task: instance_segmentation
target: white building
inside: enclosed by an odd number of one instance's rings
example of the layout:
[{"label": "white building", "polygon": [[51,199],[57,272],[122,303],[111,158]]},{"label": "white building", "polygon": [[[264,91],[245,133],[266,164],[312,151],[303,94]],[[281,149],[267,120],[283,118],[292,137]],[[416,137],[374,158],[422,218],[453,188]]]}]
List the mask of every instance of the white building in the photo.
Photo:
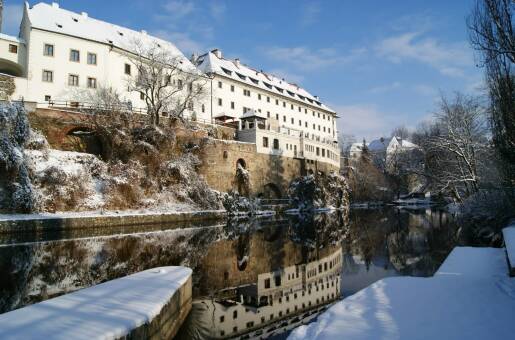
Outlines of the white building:
[{"label": "white building", "polygon": [[101,85],[114,88],[131,107],[144,110],[146,106],[142,95],[136,91],[128,91],[129,78],[136,76],[136,68],[132,61],[136,44],[157,46],[180,59],[185,71],[202,74],[209,87],[209,96],[192,104],[184,115],[196,117],[201,122],[225,122],[231,117],[238,128],[238,140],[256,143],[257,152],[303,159],[309,164],[322,162],[339,168],[340,158],[337,139],[336,112],[325,105],[319,99],[297,85],[263,72],[255,70],[235,60],[224,59],[220,50],[214,50],[195,59],[195,65],[189,60],[171,43],[150,35],[143,31],[136,31],[89,17],[87,13],[76,13],[60,8],[58,4],[39,3],[31,7],[26,2],[18,38],[0,34],[0,72],[15,77],[16,91],[11,99],[37,103],[39,107],[64,101],[71,106],[87,101],[87,93]]},{"label": "white building", "polygon": [[256,283],[236,287],[219,292],[213,300],[203,300],[196,302],[204,305],[198,322],[203,325],[209,332],[209,338],[249,338],[268,337],[300,325],[315,317],[318,312],[327,305],[339,299],[341,295],[342,250],[341,246],[332,253],[322,258],[303,264],[289,266],[273,272],[259,274]]},{"label": "white building", "polygon": [[49,102],[69,101],[78,102],[87,97],[86,92],[96,88],[101,84],[106,87],[114,87],[126,101],[136,108],[144,108],[145,104],[138,92],[128,92],[128,78],[135,76],[136,70],[131,61],[136,44],[147,46],[158,46],[181,60],[185,70],[197,71],[192,63],[171,43],[149,35],[144,31],[139,32],[89,17],[87,13],[76,13],[60,8],[57,3],[39,3],[31,7],[25,2],[22,20],[20,26],[19,37],[0,35],[0,73],[16,76],[16,91],[12,99],[38,103],[42,105]]},{"label": "white building", "polygon": [[243,141],[256,143],[258,152],[263,153],[305,159],[308,163],[318,161],[328,163],[339,168],[339,154],[336,123],[337,113],[322,103],[318,97],[312,95],[297,85],[245,65],[237,59],[231,60],[223,58],[221,50],[214,50],[199,57],[196,61],[197,67],[212,79],[212,94],[209,111],[213,119],[232,117],[240,120],[240,128],[238,132],[238,139]]}]

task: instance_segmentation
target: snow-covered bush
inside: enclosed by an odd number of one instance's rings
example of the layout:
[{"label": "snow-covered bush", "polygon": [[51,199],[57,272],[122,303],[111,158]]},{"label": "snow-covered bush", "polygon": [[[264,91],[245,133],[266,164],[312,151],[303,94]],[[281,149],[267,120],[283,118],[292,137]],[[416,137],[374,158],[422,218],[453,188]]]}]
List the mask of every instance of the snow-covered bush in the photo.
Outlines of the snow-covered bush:
[{"label": "snow-covered bush", "polygon": [[30,137],[30,128],[25,109],[22,104],[8,103],[0,103],[0,188],[2,192],[0,204],[0,210],[9,211],[30,212],[34,210],[36,205],[36,200],[24,159],[23,154],[24,145]]},{"label": "snow-covered bush", "polygon": [[349,209],[348,191],[349,191],[347,183],[344,177],[333,173],[327,175],[321,174],[315,175],[310,175],[298,178],[292,181],[288,190],[288,194],[291,199],[294,206],[301,210],[307,211],[322,208],[334,208]]}]

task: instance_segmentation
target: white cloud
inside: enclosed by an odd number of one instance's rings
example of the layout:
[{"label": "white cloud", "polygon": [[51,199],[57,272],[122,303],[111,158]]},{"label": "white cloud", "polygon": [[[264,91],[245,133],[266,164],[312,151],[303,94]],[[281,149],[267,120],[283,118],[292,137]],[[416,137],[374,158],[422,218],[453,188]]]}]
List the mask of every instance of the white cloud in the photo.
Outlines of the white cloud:
[{"label": "white cloud", "polygon": [[178,47],[180,51],[184,53],[187,58],[189,54],[194,53],[202,53],[205,49],[202,43],[191,38],[189,34],[182,32],[178,32],[163,30],[152,31],[152,34],[165,40],[169,41]]},{"label": "white cloud", "polygon": [[412,89],[418,94],[425,96],[431,97],[435,97],[438,95],[438,91],[433,87],[429,85],[425,84],[418,84],[412,87]]},{"label": "white cloud", "polygon": [[225,3],[218,1],[216,2],[214,2],[210,4],[211,15],[215,20],[220,21],[223,19],[226,11],[226,7]]},{"label": "white cloud", "polygon": [[367,51],[364,49],[353,49],[349,55],[343,55],[333,48],[323,48],[312,50],[304,46],[292,47],[279,47],[274,47],[262,48],[263,53],[269,58],[275,60],[285,62],[301,70],[316,70],[337,64],[347,63],[355,59]]},{"label": "white cloud", "polygon": [[295,83],[299,85],[304,79],[304,77],[300,75],[289,72],[283,69],[275,68],[277,69],[273,69],[268,72],[269,73],[276,76],[277,77],[285,79],[286,81],[291,83]]},{"label": "white cloud", "polygon": [[18,4],[16,5],[9,4],[4,6],[3,11],[3,21],[1,31],[7,34],[17,36],[19,31],[20,24],[23,12],[23,6]]},{"label": "white cloud", "polygon": [[371,88],[369,92],[376,94],[380,93],[384,93],[388,92],[393,91],[400,88],[401,87],[401,83],[397,81],[396,81],[392,83],[379,86],[378,86]]},{"label": "white cloud", "polygon": [[184,17],[192,13],[195,9],[195,5],[192,1],[182,0],[172,0],[165,3],[164,6],[165,11],[171,16],[176,19]]},{"label": "white cloud", "polygon": [[380,56],[385,57],[392,62],[396,63],[400,63],[407,60],[413,60],[430,66],[436,69],[444,75],[455,77],[464,75],[463,67],[468,67],[473,65],[473,53],[465,42],[446,44],[432,38],[426,37],[421,37],[421,33],[417,32],[409,32],[398,35],[389,37],[383,40],[376,46],[376,50]]},{"label": "white cloud", "polygon": [[338,112],[340,117],[337,121],[339,133],[354,135],[359,142],[364,138],[368,141],[378,138],[382,136],[388,136],[394,127],[407,123],[404,121],[399,119],[399,115],[390,114],[380,111],[376,105],[372,104],[337,105],[328,105]]},{"label": "white cloud", "polygon": [[303,26],[308,26],[313,24],[317,22],[318,20],[319,15],[321,11],[321,7],[319,3],[309,3],[305,5],[304,5],[301,10],[301,17],[300,21]]}]

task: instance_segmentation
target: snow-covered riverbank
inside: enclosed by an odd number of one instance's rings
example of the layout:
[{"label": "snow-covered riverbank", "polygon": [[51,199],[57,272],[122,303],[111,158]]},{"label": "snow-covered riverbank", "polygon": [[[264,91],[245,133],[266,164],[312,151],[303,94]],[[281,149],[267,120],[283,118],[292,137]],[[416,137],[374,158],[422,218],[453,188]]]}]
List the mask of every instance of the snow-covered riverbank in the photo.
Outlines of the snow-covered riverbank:
[{"label": "snow-covered riverbank", "polygon": [[315,323],[299,327],[290,335],[289,339],[512,339],[515,333],[515,278],[508,278],[505,250],[498,248],[481,248],[457,247],[451,253],[435,275],[430,278],[394,277],[381,280],[361,291],[336,304],[318,318]]}]

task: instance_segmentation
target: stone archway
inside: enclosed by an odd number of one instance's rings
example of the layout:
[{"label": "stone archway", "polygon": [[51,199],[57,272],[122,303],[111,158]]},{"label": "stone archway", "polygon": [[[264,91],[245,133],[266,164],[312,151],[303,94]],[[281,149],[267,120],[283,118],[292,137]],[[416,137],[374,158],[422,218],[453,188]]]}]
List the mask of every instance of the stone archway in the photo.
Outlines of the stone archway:
[{"label": "stone archway", "polygon": [[71,129],[67,132],[62,143],[63,149],[68,150],[87,153],[93,154],[97,156],[102,156],[103,149],[101,140],[97,135],[91,128],[87,127],[79,126]]},{"label": "stone archway", "polygon": [[236,163],[236,166],[237,168],[239,164],[243,169],[247,169],[247,165],[245,160],[243,158],[239,158]]},{"label": "stone archway", "polygon": [[277,185],[273,183],[267,183],[263,188],[261,195],[262,198],[269,199],[278,199],[282,198],[282,194],[281,191]]}]

